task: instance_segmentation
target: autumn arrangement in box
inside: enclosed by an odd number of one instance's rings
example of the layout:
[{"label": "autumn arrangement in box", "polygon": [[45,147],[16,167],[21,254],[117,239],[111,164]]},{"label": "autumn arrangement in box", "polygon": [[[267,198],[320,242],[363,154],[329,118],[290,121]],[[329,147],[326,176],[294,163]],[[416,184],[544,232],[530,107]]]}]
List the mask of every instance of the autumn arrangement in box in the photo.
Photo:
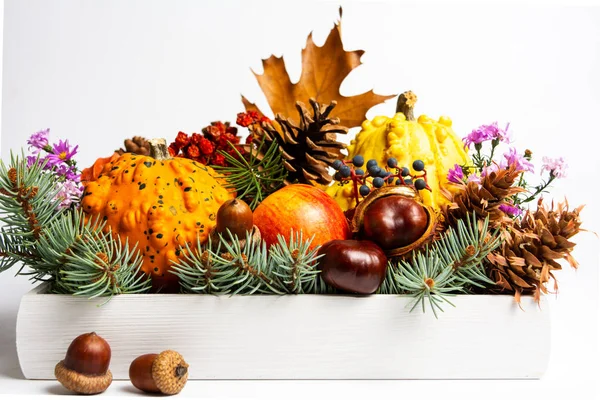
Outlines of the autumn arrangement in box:
[{"label": "autumn arrangement in box", "polygon": [[[137,136],[124,140],[124,147],[81,171],[75,160],[78,147],[61,140],[51,144],[49,129],[31,135],[27,152],[22,150],[0,166],[0,272],[18,265],[17,274],[29,275],[33,281],[47,281],[51,292],[91,297],[148,292],[176,292],[206,294],[377,294],[414,296],[413,307],[430,308],[437,315],[454,294],[511,293],[517,299],[526,294],[536,298],[556,288],[555,274],[564,259],[576,269],[571,238],[581,230],[580,208],[541,199],[553,181],[567,176],[564,159],[539,158],[531,151],[512,148],[508,125],[483,124],[460,140],[448,117],[415,116],[416,95],[409,91],[398,95],[395,115],[366,119],[366,112],[375,105],[394,97],[368,92],[346,98],[338,89],[348,74],[361,63],[362,50],[348,51],[343,48],[340,20],[320,48],[309,35],[302,57],[302,73],[298,83],[291,82],[281,57],[272,56],[263,61],[264,73],[255,75],[272,111],[265,114],[243,96],[244,111],[239,113],[234,123],[214,122],[197,133],[179,133],[169,141]],[[349,146],[337,140],[355,127],[361,127]]]}]

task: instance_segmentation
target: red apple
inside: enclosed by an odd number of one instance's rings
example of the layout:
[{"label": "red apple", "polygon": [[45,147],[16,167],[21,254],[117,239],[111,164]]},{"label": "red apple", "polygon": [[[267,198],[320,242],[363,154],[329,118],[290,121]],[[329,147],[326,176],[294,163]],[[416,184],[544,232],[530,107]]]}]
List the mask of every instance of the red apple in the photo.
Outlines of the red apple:
[{"label": "red apple", "polygon": [[334,199],[322,190],[314,186],[302,184],[293,184],[285,187],[271,194],[255,209],[253,219],[255,224],[259,229],[262,237],[269,246],[278,242],[277,237],[281,233],[288,241],[292,230],[296,232],[302,231],[304,239],[308,239],[314,236],[311,245],[311,249],[334,239],[350,239],[351,233],[348,222],[341,207],[336,203]]},{"label": "red apple", "polygon": [[387,260],[385,253],[381,248],[371,241],[343,240],[334,240],[323,245],[319,250],[318,254],[323,255],[319,260],[318,267],[321,271],[321,278],[329,285],[347,292],[362,294],[370,294],[375,292],[383,282],[386,276]]}]

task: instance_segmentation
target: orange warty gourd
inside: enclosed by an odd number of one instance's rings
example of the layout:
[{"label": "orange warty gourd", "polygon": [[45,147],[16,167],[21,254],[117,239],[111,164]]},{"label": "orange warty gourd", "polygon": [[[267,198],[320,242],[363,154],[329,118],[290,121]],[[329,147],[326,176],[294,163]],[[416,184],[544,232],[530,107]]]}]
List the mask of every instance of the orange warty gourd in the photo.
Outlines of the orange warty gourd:
[{"label": "orange warty gourd", "polygon": [[203,243],[215,225],[217,212],[221,204],[234,196],[215,178],[216,174],[212,168],[186,158],[170,158],[165,140],[151,140],[151,156],[143,156],[127,153],[105,164],[101,174],[84,183],[85,190],[82,205],[84,212],[90,217],[99,217],[107,222],[107,227],[123,241],[128,240],[131,246],[137,243],[143,258],[142,271],[151,276],[153,289],[168,292],[178,291],[178,278],[169,272],[172,263],[181,256],[181,247],[187,244],[192,248],[196,245],[198,236]]}]

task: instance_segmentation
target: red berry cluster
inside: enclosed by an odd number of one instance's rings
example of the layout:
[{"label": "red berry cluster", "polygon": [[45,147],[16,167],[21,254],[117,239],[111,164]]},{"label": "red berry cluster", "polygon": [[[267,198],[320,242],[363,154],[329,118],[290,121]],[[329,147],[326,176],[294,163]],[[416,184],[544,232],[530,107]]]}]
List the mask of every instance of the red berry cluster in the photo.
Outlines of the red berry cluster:
[{"label": "red berry cluster", "polygon": [[250,135],[246,139],[246,143],[251,143],[255,137],[254,132],[257,130],[261,129],[260,125],[264,122],[271,122],[271,120],[257,111],[248,111],[246,112],[238,113],[237,115],[236,124],[243,127],[249,127]]},{"label": "red berry cluster", "polygon": [[237,134],[237,128],[230,126],[229,122],[224,122],[217,121],[202,129],[202,134],[194,133],[190,135],[183,132],[179,132],[174,142],[169,145],[169,151],[172,156],[178,156],[188,158],[199,162],[206,165],[229,166],[224,156],[218,152],[222,151],[236,157],[237,154],[230,144],[236,145],[236,149],[242,154],[244,153],[243,147],[239,146],[240,138]]}]

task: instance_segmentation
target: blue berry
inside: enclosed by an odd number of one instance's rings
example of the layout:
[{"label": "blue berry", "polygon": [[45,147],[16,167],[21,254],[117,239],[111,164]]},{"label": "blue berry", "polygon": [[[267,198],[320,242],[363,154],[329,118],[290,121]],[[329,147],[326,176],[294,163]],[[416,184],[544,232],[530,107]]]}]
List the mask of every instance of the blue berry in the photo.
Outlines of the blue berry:
[{"label": "blue berry", "polygon": [[367,167],[367,169],[370,175],[373,176],[378,176],[380,173],[381,172],[381,168],[379,166],[375,165],[373,166]]},{"label": "blue berry", "polygon": [[388,178],[387,178],[386,182],[389,184],[392,184],[394,180],[394,177],[392,176]]},{"label": "blue berry", "polygon": [[361,155],[357,155],[353,157],[352,161],[355,167],[360,167],[364,165],[364,157]]},{"label": "blue berry", "polygon": [[359,187],[359,192],[363,197],[368,195],[370,192],[370,188],[368,186],[364,185],[363,185]]},{"label": "blue berry", "polygon": [[401,172],[401,176],[404,177],[408,176],[410,172],[409,168],[405,167],[403,167]]},{"label": "blue berry", "polygon": [[402,180],[401,179],[397,179],[396,181],[396,185],[402,185]]},{"label": "blue berry", "polygon": [[377,177],[373,179],[373,185],[375,188],[379,188],[383,187],[385,182],[384,181],[381,177]]},{"label": "blue berry", "polygon": [[360,176],[364,175],[364,170],[359,168],[360,169],[356,169],[355,172],[355,174]]},{"label": "blue berry", "polygon": [[333,180],[339,181],[341,180],[341,176],[339,171],[335,173],[333,177],[335,179]]},{"label": "blue berry", "polygon": [[404,181],[406,185],[412,185],[413,183],[412,179],[408,178],[410,179],[405,179]]},{"label": "blue berry", "polygon": [[394,158],[389,158],[387,161],[387,163],[388,167],[392,168],[396,168],[398,164],[397,160]]},{"label": "blue berry", "polygon": [[341,160],[335,160],[332,165],[332,166],[335,170],[339,170],[342,167],[343,163]]},{"label": "blue berry", "polygon": [[417,179],[414,185],[417,190],[422,190],[426,188],[426,182],[422,179]]},{"label": "blue berry", "polygon": [[413,169],[416,171],[423,171],[425,167],[425,165],[423,161],[421,160],[415,160],[412,165]]},{"label": "blue berry", "polygon": [[378,165],[377,161],[373,159],[370,159],[367,163],[367,169],[369,169],[370,168]]},{"label": "blue berry", "polygon": [[380,168],[380,171],[378,175],[379,177],[386,178],[390,175],[391,175],[391,172],[384,170],[386,169]]},{"label": "blue berry", "polygon": [[351,169],[349,166],[345,165],[341,167],[339,171],[341,176],[344,178],[350,177],[351,173]]}]

